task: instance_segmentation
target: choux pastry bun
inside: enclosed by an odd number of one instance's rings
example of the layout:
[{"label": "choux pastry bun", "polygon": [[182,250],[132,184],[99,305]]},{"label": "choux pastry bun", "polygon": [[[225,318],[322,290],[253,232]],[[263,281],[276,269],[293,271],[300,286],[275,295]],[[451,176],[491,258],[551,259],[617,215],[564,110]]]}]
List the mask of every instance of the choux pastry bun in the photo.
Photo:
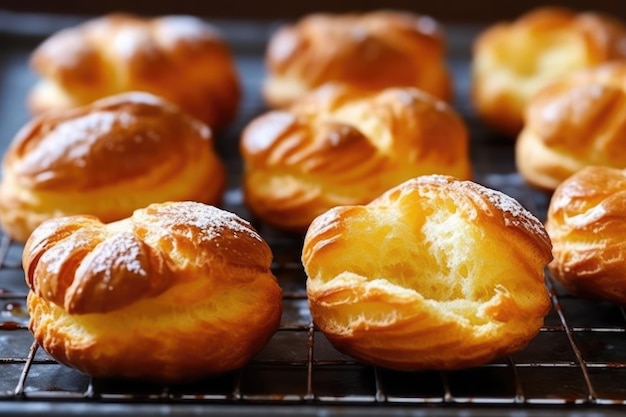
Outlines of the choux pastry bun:
[{"label": "choux pastry bun", "polygon": [[466,179],[472,176],[467,129],[463,121],[452,108],[442,101],[420,90],[413,88],[391,88],[375,92],[355,90],[344,85],[326,85],[300,100],[288,109],[271,111],[259,116],[248,124],[242,133],[241,152],[244,162],[243,186],[245,201],[255,216],[280,229],[303,232],[316,216],[336,205],[367,203],[389,188],[417,175],[438,173],[452,175]]},{"label": "choux pastry bun", "polygon": [[476,366],[520,350],[538,333],[551,304],[544,280],[544,268],[552,258],[550,240],[541,222],[510,197],[470,181],[462,181],[448,176],[430,175],[411,179],[389,190],[367,205],[339,206],[328,210],[313,221],[305,236],[302,259],[307,277],[307,294],[314,323],[337,349],[366,363],[399,370],[447,370]]},{"label": "choux pastry bun", "polygon": [[133,92],[111,96],[82,107],[46,113],[28,122],[15,136],[4,156],[2,163],[2,179],[0,183],[0,224],[6,234],[23,243],[35,227],[48,218],[77,214],[88,214],[96,216],[105,223],[130,216],[133,211],[154,202],[192,200],[213,204],[220,203],[225,186],[226,175],[223,164],[214,150],[212,132],[206,125],[186,114],[176,106],[154,95]]},{"label": "choux pastry bun", "polygon": [[286,107],[303,95],[327,83],[342,83],[354,88],[378,90],[391,87],[416,87],[447,101],[451,99],[453,89],[450,76],[445,64],[445,41],[442,27],[431,17],[400,11],[381,10],[372,12],[340,14],[320,13],[308,15],[295,23],[283,26],[270,37],[266,53],[266,65],[268,74],[263,87],[264,98],[273,107]]},{"label": "choux pastry bun", "polygon": [[626,58],[626,27],[623,22],[603,14],[591,12],[579,13],[566,8],[542,7],[531,11],[512,22],[500,22],[486,29],[475,41],[473,50],[471,98],[475,109],[480,117],[495,130],[514,138],[523,127],[525,109],[530,99],[545,85],[573,71],[594,66],[612,60]]},{"label": "choux pastry bun", "polygon": [[563,181],[584,167],[592,165],[626,168],[626,62],[614,62],[569,74],[543,88],[530,102],[527,110],[526,124],[518,138],[515,151],[516,165],[518,170],[528,183],[551,192]]},{"label": "choux pastry bun", "polygon": [[137,379],[164,382],[185,382],[239,368],[259,352],[278,327],[280,321],[282,291],[270,269],[273,252],[249,223],[234,214],[197,202],[165,202],[136,210],[130,217],[106,225],[92,216],[72,216],[50,219],[37,228],[26,243],[23,254],[23,264],[29,289],[27,303],[30,320],[29,327],[40,346],[57,361],[94,377]]},{"label": "choux pastry bun", "polygon": [[225,127],[236,115],[240,98],[240,86],[234,59],[224,39],[216,28],[198,18],[190,16],[164,16],[147,18],[126,14],[114,13],[90,20],[77,26],[59,31],[44,41],[32,54],[31,66],[41,78],[31,91],[28,100],[30,109],[37,114],[53,109],[63,109],[85,105],[101,98],[127,91],[145,91],[165,98],[175,103],[216,130]]},{"label": "choux pastry bun", "polygon": [[559,185],[552,195],[547,216],[546,229],[553,243],[554,260],[548,265],[553,276],[572,292],[583,297],[614,302],[626,306],[626,230],[626,173],[624,169],[596,166],[588,166],[574,174]]}]

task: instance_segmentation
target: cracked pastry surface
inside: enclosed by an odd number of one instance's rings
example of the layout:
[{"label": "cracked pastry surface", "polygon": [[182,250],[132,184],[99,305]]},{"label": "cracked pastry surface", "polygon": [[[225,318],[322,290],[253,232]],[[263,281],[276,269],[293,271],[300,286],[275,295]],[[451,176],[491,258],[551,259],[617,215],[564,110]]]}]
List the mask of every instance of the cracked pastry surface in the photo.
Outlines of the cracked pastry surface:
[{"label": "cracked pastry surface", "polygon": [[552,258],[550,240],[541,222],[510,197],[472,182],[446,176],[430,175],[409,180],[391,189],[367,205],[339,206],[329,210],[315,219],[308,230],[304,242],[302,260],[307,276],[307,294],[314,323],[337,349],[367,363],[400,370],[453,369],[478,365],[521,349],[537,334],[550,307],[550,300],[544,282],[544,268]]}]

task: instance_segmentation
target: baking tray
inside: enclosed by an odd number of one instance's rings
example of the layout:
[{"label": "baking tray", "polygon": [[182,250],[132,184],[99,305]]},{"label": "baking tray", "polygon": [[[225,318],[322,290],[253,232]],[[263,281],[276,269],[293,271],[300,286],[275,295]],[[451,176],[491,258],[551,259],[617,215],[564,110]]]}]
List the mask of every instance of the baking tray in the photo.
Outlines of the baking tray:
[{"label": "baking tray", "polygon": [[[0,415],[77,415],[260,415],[264,414],[318,416],[343,415],[532,416],[594,416],[617,415],[626,410],[626,320],[623,309],[615,304],[584,300],[571,296],[547,276],[546,281],[554,306],[539,334],[520,352],[485,365],[452,372],[399,372],[363,365],[336,351],[312,324],[305,293],[305,276],[300,261],[302,236],[283,233],[253,219],[243,205],[240,185],[241,161],[238,155],[239,132],[248,120],[266,110],[259,93],[264,73],[263,52],[268,37],[276,27],[277,22],[213,21],[225,34],[236,56],[245,95],[240,114],[231,127],[217,136],[217,149],[229,167],[229,184],[223,207],[251,221],[275,253],[272,268],[284,291],[284,314],[280,328],[261,353],[240,370],[193,383],[172,386],[90,378],[55,362],[35,344],[28,329],[25,302],[27,290],[21,265],[21,246],[0,234]],[[482,28],[457,24],[445,26],[449,44],[448,63],[455,79],[455,108],[465,118],[471,134],[471,152],[477,182],[509,194],[543,220],[550,196],[527,187],[514,168],[513,141],[493,134],[475,118],[468,100],[471,41]],[[50,32],[80,21],[82,17],[17,15],[0,11],[0,44],[0,145],[3,151],[15,133],[27,121],[25,94],[36,78],[26,66],[30,52]]]}]

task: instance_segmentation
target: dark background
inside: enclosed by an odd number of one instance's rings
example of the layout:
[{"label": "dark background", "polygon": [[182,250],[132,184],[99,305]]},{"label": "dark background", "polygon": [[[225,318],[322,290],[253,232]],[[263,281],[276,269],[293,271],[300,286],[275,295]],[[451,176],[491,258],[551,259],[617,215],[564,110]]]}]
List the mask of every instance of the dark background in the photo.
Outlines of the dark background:
[{"label": "dark background", "polygon": [[446,22],[469,22],[484,23],[499,19],[510,19],[532,8],[544,5],[554,5],[567,6],[577,10],[598,10],[622,18],[626,18],[626,0],[599,0],[539,1],[473,0],[469,1],[447,0],[389,0],[385,1],[377,0],[266,0],[262,1],[250,0],[211,0],[207,1],[189,0],[114,0],[100,1],[78,0],[0,0],[0,9],[11,11],[90,15],[95,15],[113,11],[124,11],[150,15],[169,14],[173,13],[190,14],[211,18],[272,19],[293,19],[310,12],[319,11],[339,12],[368,10],[384,8],[395,9],[404,9],[430,15]]}]

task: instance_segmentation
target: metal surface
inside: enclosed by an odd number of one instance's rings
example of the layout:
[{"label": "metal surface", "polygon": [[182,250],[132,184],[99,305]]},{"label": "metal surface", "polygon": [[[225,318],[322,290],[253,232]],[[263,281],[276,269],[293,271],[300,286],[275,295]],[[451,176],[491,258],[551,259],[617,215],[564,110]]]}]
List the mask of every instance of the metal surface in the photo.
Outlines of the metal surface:
[{"label": "metal surface", "polygon": [[[243,369],[191,384],[165,386],[125,381],[92,379],[57,363],[37,346],[27,328],[25,301],[27,290],[21,265],[21,247],[2,236],[0,243],[0,414],[13,415],[200,415],[258,415],[266,413],[281,415],[434,415],[438,416],[617,415],[626,403],[626,321],[623,309],[610,303],[588,301],[571,296],[547,278],[554,306],[538,336],[520,353],[479,367],[451,372],[425,372],[405,373],[365,366],[336,351],[312,325],[305,294],[305,278],[300,261],[301,237],[282,233],[253,220],[255,226],[272,247],[274,254],[273,270],[284,290],[284,314],[281,327],[263,351]],[[516,172],[513,162],[513,142],[493,135],[475,120],[467,99],[468,86],[469,46],[475,31],[470,28],[450,27],[450,67],[454,73],[457,95],[455,106],[466,120],[471,132],[472,152],[477,182],[502,191],[517,199],[540,218],[544,219],[549,196],[528,188]],[[258,93],[263,76],[262,47],[272,26],[230,22],[223,26],[233,44],[245,93],[241,114],[231,128],[218,137],[218,150],[229,165],[229,186],[223,207],[249,219],[239,188],[241,162],[237,156],[238,135],[245,122],[265,109]],[[28,117],[24,107],[25,94],[35,78],[27,69],[28,54],[41,38],[6,34],[0,39],[4,47],[0,54],[0,139],[3,150]]]}]

